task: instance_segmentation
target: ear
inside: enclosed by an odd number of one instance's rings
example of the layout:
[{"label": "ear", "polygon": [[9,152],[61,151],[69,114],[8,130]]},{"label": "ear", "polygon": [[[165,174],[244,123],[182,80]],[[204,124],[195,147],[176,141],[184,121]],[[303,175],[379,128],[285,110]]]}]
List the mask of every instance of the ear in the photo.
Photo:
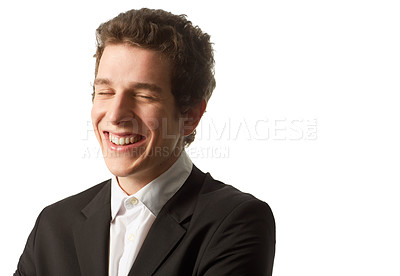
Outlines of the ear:
[{"label": "ear", "polygon": [[206,107],[207,104],[205,100],[202,100],[201,102],[194,106],[189,108],[184,114],[183,112],[183,136],[187,136],[194,132],[196,128],[199,123],[201,118],[203,115],[205,111]]}]

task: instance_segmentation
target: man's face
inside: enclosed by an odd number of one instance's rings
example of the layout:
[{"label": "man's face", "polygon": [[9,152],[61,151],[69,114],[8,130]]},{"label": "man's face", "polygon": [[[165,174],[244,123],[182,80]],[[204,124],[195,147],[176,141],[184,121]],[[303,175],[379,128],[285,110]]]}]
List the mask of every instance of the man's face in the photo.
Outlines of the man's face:
[{"label": "man's face", "polygon": [[94,83],[95,95],[91,114],[94,130],[101,147],[106,164],[110,171],[118,177],[132,177],[138,182],[147,183],[157,177],[174,163],[182,150],[183,130],[183,125],[178,108],[175,103],[174,97],[171,92],[171,66],[168,60],[159,53],[154,51],[121,44],[106,46],[100,61],[96,78]]}]

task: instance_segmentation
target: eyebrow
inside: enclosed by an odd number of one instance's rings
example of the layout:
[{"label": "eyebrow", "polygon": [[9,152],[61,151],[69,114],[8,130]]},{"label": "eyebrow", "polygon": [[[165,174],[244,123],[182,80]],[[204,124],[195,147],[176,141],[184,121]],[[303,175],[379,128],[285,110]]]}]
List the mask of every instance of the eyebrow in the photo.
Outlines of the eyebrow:
[{"label": "eyebrow", "polygon": [[108,79],[104,78],[96,78],[94,81],[94,85],[110,85],[111,83],[112,82]]},{"label": "eyebrow", "polygon": [[[128,86],[132,89],[144,89],[155,92],[160,93],[162,92],[162,88],[157,85],[149,83],[135,82],[133,82]],[[113,82],[109,79],[105,78],[96,78],[94,81],[94,85],[111,85],[112,83]]]}]

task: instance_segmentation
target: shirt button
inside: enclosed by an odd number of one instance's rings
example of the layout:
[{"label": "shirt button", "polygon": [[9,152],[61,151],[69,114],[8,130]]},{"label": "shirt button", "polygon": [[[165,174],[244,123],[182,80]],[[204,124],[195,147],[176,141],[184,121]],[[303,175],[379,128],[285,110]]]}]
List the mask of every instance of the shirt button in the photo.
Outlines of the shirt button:
[{"label": "shirt button", "polygon": [[131,198],[129,198],[125,200],[124,204],[127,209],[130,209],[134,207],[134,205],[137,205],[139,201],[137,198],[133,197]]},{"label": "shirt button", "polygon": [[134,197],[132,197],[129,201],[132,205],[136,205],[138,203],[138,199]]}]

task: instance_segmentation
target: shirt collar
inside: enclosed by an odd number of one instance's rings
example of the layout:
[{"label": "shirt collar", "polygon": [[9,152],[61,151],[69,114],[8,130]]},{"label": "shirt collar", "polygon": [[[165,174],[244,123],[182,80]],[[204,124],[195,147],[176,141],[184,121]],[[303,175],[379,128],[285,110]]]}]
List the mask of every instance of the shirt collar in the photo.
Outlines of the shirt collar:
[{"label": "shirt collar", "polygon": [[115,176],[112,178],[111,191],[111,219],[113,221],[125,201],[133,197],[137,198],[141,202],[156,216],[157,216],[161,209],[165,204],[181,187],[189,176],[192,170],[193,164],[186,152],[184,150],[180,156],[170,168],[158,177],[146,185],[136,193],[129,196],[121,189]]}]

